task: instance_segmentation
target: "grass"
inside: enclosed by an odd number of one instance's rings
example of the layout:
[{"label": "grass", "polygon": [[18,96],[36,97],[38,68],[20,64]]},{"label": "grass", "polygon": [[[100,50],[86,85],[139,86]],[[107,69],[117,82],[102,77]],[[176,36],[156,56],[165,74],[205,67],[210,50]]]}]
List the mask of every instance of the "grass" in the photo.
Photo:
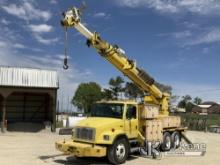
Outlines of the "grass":
[{"label": "grass", "polygon": [[187,113],[186,114],[182,113],[183,114],[176,114],[177,116],[181,116],[182,122],[183,125],[188,127],[189,129],[198,130],[205,130],[207,128],[208,130],[210,126],[213,125],[219,125],[220,127],[220,114],[216,114],[202,115]]}]

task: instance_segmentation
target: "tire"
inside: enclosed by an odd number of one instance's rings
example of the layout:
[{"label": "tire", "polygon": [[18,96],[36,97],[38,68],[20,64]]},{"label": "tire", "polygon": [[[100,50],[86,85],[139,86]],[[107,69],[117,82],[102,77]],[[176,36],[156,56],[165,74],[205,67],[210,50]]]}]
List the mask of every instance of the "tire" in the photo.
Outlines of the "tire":
[{"label": "tire", "polygon": [[129,145],[126,139],[124,138],[118,138],[120,139],[116,139],[114,143],[112,144],[114,145],[109,146],[108,149],[107,154],[109,162],[111,162],[111,163],[116,165],[119,164],[125,163],[127,159],[129,151]]},{"label": "tire", "polygon": [[171,147],[174,149],[176,149],[180,147],[181,137],[179,132],[176,131],[172,133],[171,138],[171,145],[172,143]]},{"label": "tire", "polygon": [[169,151],[171,148],[171,144],[172,140],[171,142],[171,136],[169,132],[165,132],[163,136],[163,142],[161,146],[161,150],[164,151]]}]

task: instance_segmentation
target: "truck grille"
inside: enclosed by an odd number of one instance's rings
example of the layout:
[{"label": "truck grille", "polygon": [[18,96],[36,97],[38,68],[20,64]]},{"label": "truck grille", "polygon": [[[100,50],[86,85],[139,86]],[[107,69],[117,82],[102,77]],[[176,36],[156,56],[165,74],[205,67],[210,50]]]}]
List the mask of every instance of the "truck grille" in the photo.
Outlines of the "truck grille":
[{"label": "truck grille", "polygon": [[91,140],[89,141],[94,140],[95,136],[95,129],[91,128],[76,128],[75,137],[75,138],[85,140]]}]

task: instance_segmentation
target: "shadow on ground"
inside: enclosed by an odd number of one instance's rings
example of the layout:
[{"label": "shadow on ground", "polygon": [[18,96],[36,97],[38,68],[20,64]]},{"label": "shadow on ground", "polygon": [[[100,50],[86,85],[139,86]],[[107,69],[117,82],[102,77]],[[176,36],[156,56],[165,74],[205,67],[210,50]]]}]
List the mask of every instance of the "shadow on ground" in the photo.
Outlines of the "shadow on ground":
[{"label": "shadow on ground", "polygon": [[30,132],[34,133],[39,132],[45,129],[45,127],[43,123],[39,123],[23,122],[11,122],[13,123],[8,123],[7,131],[12,132],[26,132],[30,133]]},{"label": "shadow on ground", "polygon": [[[110,165],[110,164],[107,158],[106,157],[96,158],[92,157],[88,157],[78,158],[70,156],[66,157],[66,159],[58,159],[60,158],[58,157],[62,155],[54,155],[52,156],[40,156],[39,158],[44,161],[46,161],[48,159],[53,159],[53,162],[57,164],[64,165],[94,165],[94,164],[99,165]],[[131,155],[131,157],[130,155],[127,161],[130,161],[138,158],[139,157],[135,155]]]}]

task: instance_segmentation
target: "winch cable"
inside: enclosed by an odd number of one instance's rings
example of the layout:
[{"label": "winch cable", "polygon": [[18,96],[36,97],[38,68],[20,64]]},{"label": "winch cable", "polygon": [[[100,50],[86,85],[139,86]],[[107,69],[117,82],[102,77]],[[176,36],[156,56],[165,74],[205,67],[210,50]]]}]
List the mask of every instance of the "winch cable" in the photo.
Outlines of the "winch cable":
[{"label": "winch cable", "polygon": [[67,27],[65,27],[65,36],[64,43],[65,47],[64,52],[64,62],[63,69],[67,70],[69,67],[67,63],[68,63],[68,58],[67,51],[68,47],[67,43],[68,45],[67,41],[68,43],[67,39],[68,41],[67,34]]}]

